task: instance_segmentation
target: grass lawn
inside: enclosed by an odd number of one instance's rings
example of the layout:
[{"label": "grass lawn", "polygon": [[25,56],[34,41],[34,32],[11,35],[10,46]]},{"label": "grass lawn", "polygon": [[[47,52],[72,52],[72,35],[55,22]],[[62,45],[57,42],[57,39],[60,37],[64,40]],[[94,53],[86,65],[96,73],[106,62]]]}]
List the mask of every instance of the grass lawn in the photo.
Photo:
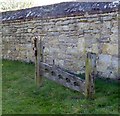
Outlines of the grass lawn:
[{"label": "grass lawn", "polygon": [[52,114],[56,113],[63,114],[67,113],[74,114],[72,113],[77,114],[82,113],[86,114],[90,113],[95,114],[118,114],[118,95],[120,95],[118,88],[120,88],[120,84],[119,86],[116,82],[104,81],[106,80],[97,79],[95,83],[96,90],[95,99],[93,100],[88,100],[83,97],[79,92],[76,92],[64,87],[57,84],[49,80],[45,79],[44,80],[44,86],[38,89],[35,85],[34,76],[34,64],[29,64],[16,61],[13,61],[3,60],[2,79],[3,86],[2,90],[3,100],[2,99],[3,105],[3,114]]}]

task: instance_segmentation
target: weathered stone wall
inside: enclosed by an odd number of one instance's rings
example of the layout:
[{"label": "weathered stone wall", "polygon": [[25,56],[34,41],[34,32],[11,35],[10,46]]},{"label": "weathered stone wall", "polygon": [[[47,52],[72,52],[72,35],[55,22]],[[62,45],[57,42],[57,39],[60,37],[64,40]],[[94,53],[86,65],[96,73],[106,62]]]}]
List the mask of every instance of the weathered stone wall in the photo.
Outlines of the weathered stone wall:
[{"label": "weathered stone wall", "polygon": [[112,78],[118,78],[118,12],[110,12],[112,13],[93,14],[90,15],[86,14],[82,16],[75,16],[58,18],[54,18],[42,19],[36,18],[29,20],[23,20],[7,21],[2,23],[2,46],[3,51],[2,55],[4,59],[19,60],[30,62],[30,61],[34,62],[34,52],[32,48],[33,47],[32,43],[32,39],[37,35],[43,38],[43,42],[45,47],[44,52],[44,62],[46,62],[50,64],[52,64],[54,59],[55,64],[78,73],[83,73],[85,68],[85,50],[90,51],[97,54],[98,57],[97,62],[97,70],[99,75],[102,76]]}]

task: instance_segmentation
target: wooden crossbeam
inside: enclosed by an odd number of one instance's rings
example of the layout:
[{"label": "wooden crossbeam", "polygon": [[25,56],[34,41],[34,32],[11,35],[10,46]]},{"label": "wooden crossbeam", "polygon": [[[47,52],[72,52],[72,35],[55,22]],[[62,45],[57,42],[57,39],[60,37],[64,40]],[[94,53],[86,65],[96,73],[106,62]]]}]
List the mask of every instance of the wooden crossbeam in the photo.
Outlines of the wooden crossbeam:
[{"label": "wooden crossbeam", "polygon": [[84,93],[85,89],[84,91],[85,85],[85,81],[77,76],[69,73],[70,72],[67,72],[56,66],[49,65],[45,63],[41,62],[40,64],[42,71],[43,77],[45,77],[58,83],[64,86],[69,88],[80,92],[84,94]]}]

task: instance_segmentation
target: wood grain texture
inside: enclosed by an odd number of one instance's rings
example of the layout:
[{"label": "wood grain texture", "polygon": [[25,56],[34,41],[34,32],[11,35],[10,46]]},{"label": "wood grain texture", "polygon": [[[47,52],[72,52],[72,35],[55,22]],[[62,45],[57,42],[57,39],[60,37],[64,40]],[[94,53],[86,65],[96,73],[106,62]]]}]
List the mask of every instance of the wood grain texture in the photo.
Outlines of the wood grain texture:
[{"label": "wood grain texture", "polygon": [[80,78],[75,75],[69,73],[54,65],[49,65],[45,63],[41,62],[40,63],[41,68],[42,66],[43,77],[45,77],[58,83],[64,86],[69,88],[80,92],[84,94],[85,82],[84,80]]},{"label": "wood grain texture", "polygon": [[85,78],[85,96],[88,98],[93,98],[95,93],[94,82],[95,77],[96,73],[96,55],[91,53],[87,53],[86,62]]},{"label": "wood grain texture", "polygon": [[42,72],[43,73],[41,69],[43,68],[41,66],[40,63],[41,62],[43,61],[43,54],[42,45],[42,41],[40,37],[36,37],[35,40],[36,43],[35,44],[36,49],[35,52],[35,64],[36,74],[35,72],[36,76],[34,77],[36,77],[35,81],[36,79],[36,83],[37,87],[40,87],[42,84],[42,74],[43,76]]}]

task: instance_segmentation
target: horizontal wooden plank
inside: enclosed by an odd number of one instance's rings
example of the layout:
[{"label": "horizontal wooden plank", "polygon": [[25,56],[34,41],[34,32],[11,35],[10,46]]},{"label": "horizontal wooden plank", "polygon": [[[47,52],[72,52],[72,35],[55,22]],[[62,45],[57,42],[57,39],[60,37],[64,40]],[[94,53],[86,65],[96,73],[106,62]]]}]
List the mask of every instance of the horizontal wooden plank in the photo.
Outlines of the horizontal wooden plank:
[{"label": "horizontal wooden plank", "polygon": [[67,72],[56,66],[47,64],[42,62],[40,62],[41,70],[43,71],[42,75],[43,74],[42,76],[54,81],[64,86],[69,88],[80,92],[84,94],[85,88],[85,80],[82,79],[73,74],[71,74],[68,72]]}]

